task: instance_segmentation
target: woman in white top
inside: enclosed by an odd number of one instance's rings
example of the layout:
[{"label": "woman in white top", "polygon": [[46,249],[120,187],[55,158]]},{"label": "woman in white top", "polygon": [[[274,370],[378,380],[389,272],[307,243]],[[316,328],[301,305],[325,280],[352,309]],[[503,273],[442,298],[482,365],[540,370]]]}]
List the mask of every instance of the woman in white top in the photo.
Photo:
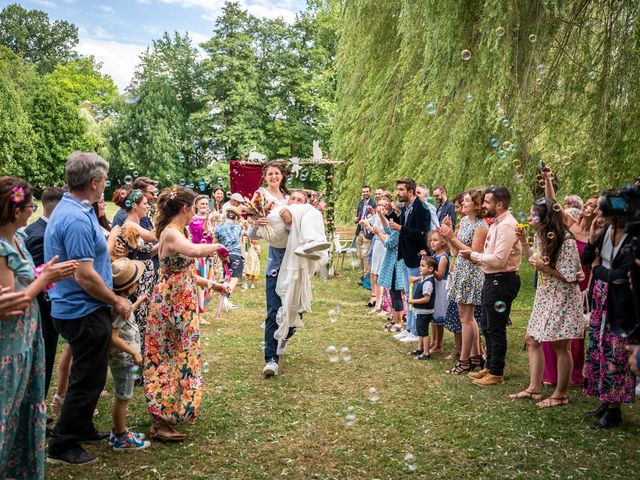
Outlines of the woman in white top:
[{"label": "woman in white top", "polygon": [[[384,242],[379,237],[374,237],[371,264],[371,284],[375,298],[375,303],[374,308],[368,313],[373,314],[382,312],[382,304],[384,288],[378,285],[377,282],[379,276],[386,250]],[[386,212],[388,206],[393,200],[390,192],[384,192],[378,201],[378,209],[382,209],[383,212]],[[364,220],[365,224],[365,228],[371,228],[379,230],[383,229],[382,223],[379,215],[373,215],[370,220]]]}]

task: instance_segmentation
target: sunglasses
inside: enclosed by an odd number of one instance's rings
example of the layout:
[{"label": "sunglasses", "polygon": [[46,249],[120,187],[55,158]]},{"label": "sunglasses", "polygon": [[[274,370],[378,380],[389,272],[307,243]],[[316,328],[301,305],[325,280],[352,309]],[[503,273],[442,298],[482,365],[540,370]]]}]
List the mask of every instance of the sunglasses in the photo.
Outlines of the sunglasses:
[{"label": "sunglasses", "polygon": [[37,211],[38,207],[38,205],[34,204],[30,204],[32,205],[26,205],[19,207],[24,209],[28,208],[31,208],[33,212]]}]

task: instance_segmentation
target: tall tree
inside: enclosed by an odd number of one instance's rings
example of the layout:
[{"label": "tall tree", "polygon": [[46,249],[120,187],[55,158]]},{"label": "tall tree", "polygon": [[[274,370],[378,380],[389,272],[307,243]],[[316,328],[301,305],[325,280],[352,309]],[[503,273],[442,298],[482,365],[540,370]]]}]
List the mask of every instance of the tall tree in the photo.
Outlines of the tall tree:
[{"label": "tall tree", "polygon": [[55,21],[51,23],[47,14],[39,10],[26,10],[15,3],[4,8],[0,13],[0,43],[6,46],[14,52],[22,56],[26,61],[34,63],[41,74],[52,72],[57,63],[66,63],[77,55],[72,51],[78,42],[78,29],[72,24],[65,21]]}]

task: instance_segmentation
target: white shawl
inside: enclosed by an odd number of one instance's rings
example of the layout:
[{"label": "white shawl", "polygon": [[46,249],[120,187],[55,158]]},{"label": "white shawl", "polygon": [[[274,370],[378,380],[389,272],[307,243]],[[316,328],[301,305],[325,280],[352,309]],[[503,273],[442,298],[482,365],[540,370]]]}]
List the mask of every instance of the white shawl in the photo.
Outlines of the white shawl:
[{"label": "white shawl", "polygon": [[282,305],[278,311],[276,319],[278,328],[273,337],[279,342],[279,347],[288,334],[290,328],[302,326],[301,313],[310,311],[312,299],[311,280],[319,265],[328,261],[328,255],[327,250],[320,251],[320,260],[311,260],[295,255],[294,251],[300,244],[310,241],[317,241],[326,242],[323,217],[319,211],[309,204],[301,205],[297,204],[286,207],[291,213],[293,219],[287,242],[285,254],[282,262],[276,286],[276,292],[282,300]]}]

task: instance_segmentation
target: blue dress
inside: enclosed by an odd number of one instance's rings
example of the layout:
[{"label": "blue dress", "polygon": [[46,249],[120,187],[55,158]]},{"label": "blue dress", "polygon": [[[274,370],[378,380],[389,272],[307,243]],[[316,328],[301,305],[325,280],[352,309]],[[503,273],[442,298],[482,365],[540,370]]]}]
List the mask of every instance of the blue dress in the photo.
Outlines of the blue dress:
[{"label": "blue dress", "polygon": [[[37,301],[34,299],[29,310],[24,315],[13,317],[0,323],[0,464],[3,468],[1,478],[44,478],[46,411],[44,388],[45,378],[44,344]],[[34,280],[33,261],[23,242],[24,235],[21,231],[14,236],[19,252],[6,239],[0,238],[0,257],[5,257],[9,267],[13,272],[15,280],[15,291],[22,291]]]},{"label": "blue dress", "polygon": [[[399,231],[393,230],[386,226],[385,232],[388,236],[384,243],[386,250],[382,263],[378,280],[378,284],[383,287],[395,290],[403,290],[404,286],[404,262],[397,258],[398,253]],[[395,276],[395,284],[393,281]]]}]

